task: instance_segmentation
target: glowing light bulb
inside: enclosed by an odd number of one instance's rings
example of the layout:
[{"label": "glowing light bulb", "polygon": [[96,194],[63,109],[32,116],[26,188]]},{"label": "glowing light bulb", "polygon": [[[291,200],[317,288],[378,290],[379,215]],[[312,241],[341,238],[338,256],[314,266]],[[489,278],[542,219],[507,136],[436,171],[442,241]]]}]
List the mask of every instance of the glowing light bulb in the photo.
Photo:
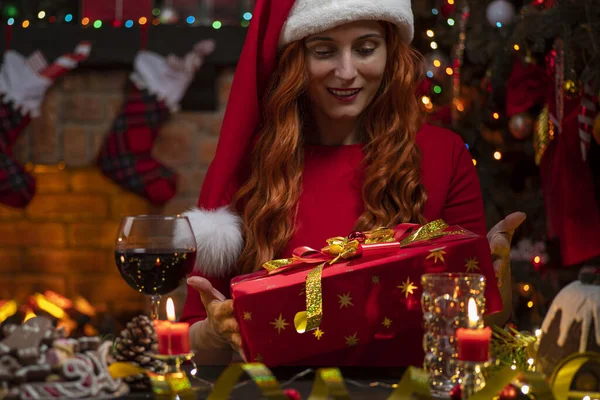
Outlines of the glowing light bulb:
[{"label": "glowing light bulb", "polygon": [[186,22],[189,24],[193,24],[195,21],[195,17],[193,16],[189,16],[186,18]]},{"label": "glowing light bulb", "polygon": [[428,37],[433,38],[435,34],[433,30],[427,30],[426,34],[427,34]]},{"label": "glowing light bulb", "polygon": [[493,114],[493,118],[497,120],[498,120],[500,116],[499,117],[499,113],[495,112]]},{"label": "glowing light bulb", "polygon": [[477,160],[476,159],[472,159],[473,165],[476,166],[477,164]]},{"label": "glowing light bulb", "polygon": [[516,43],[513,47],[515,51],[519,51],[520,50],[520,46],[517,44]]},{"label": "glowing light bulb", "polygon": [[448,18],[447,23],[450,26],[454,26],[455,24],[455,20],[452,18]]},{"label": "glowing light bulb", "polygon": [[22,27],[25,28],[29,27],[30,23],[28,20],[24,20],[22,23]]},{"label": "glowing light bulb", "polygon": [[250,21],[252,18],[252,14],[251,12],[247,12],[243,14],[243,19],[247,21]]},{"label": "glowing light bulb", "polygon": [[523,287],[523,289],[526,293],[527,292],[530,290],[530,286],[529,284],[525,284]]},{"label": "glowing light bulb", "polygon": [[533,301],[529,301],[527,304],[528,309],[529,308],[533,308]]},{"label": "glowing light bulb", "polygon": [[45,18],[46,15],[45,10],[44,12],[43,10],[39,12],[38,15],[37,15],[39,19],[41,19]]},{"label": "glowing light bulb", "polygon": [[433,61],[433,65],[436,67],[440,67],[441,65],[441,61],[436,59],[436,60]]},{"label": "glowing light bulb", "polygon": [[431,48],[435,50],[436,49],[438,48],[438,44],[434,41],[432,41],[430,45]]},{"label": "glowing light bulb", "polygon": [[430,103],[431,102],[429,97],[427,96],[423,96],[421,99],[422,103],[426,105]]},{"label": "glowing light bulb", "polygon": [[501,152],[497,151],[495,152],[494,153],[494,159],[499,160],[503,157],[502,156]]},{"label": "glowing light bulb", "polygon": [[96,20],[93,25],[95,29],[96,28],[97,29],[101,27],[102,25],[102,21],[98,20]]},{"label": "glowing light bulb", "polygon": [[88,17],[84,17],[82,20],[82,25],[87,26],[89,24],[90,20]]},{"label": "glowing light bulb", "polygon": [[445,71],[447,75],[451,76],[452,74],[453,76],[453,69],[451,67],[447,67]]},{"label": "glowing light bulb", "polygon": [[529,386],[527,385],[523,385],[521,388],[521,392],[524,394],[528,394],[530,390]]},{"label": "glowing light bulb", "polygon": [[10,26],[12,26],[13,25],[15,21],[14,18],[10,18],[7,20],[7,24]]},{"label": "glowing light bulb", "polygon": [[73,20],[73,16],[72,14],[68,14],[66,15],[65,16],[65,22],[71,22]]},{"label": "glowing light bulb", "polygon": [[148,21],[146,17],[140,17],[138,21],[140,25],[145,25]]},{"label": "glowing light bulb", "polygon": [[541,261],[541,257],[537,255],[536,255],[533,260],[535,264],[540,264]]},{"label": "glowing light bulb", "polygon": [[222,26],[222,25],[221,21],[214,21],[212,25],[213,28],[217,30],[221,28]]}]

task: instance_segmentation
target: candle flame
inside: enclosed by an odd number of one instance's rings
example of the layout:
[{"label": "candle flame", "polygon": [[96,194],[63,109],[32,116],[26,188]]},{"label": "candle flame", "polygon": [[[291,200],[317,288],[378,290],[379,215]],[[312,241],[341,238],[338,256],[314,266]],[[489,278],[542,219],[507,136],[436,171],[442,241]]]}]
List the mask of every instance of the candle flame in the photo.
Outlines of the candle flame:
[{"label": "candle flame", "polygon": [[477,311],[477,305],[474,298],[470,298],[468,304],[468,311],[469,325],[470,327],[475,328],[479,319],[479,317]]},{"label": "candle flame", "polygon": [[167,300],[166,305],[167,319],[172,322],[174,322],[176,320],[174,304],[173,300],[169,297]]}]

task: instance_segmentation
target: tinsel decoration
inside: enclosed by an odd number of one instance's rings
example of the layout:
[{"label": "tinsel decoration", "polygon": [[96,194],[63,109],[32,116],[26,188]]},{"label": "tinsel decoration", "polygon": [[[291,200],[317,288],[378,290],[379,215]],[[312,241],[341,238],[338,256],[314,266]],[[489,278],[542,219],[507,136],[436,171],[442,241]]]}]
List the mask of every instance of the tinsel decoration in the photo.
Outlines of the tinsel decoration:
[{"label": "tinsel decoration", "polygon": [[538,340],[536,336],[524,331],[519,331],[513,328],[503,329],[494,325],[492,334],[491,351],[492,357],[496,362],[495,369],[499,369],[505,367],[517,368],[526,371],[531,371],[535,370],[535,361],[536,357]]}]

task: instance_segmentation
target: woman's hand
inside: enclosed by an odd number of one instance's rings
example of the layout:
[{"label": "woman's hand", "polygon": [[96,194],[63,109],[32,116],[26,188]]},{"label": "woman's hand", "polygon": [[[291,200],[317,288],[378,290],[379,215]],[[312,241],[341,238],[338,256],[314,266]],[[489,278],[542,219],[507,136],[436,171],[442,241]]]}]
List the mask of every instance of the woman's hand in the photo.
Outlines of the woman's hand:
[{"label": "woman's hand", "polygon": [[488,232],[487,237],[490,247],[494,269],[503,304],[503,310],[499,313],[490,316],[486,318],[486,323],[502,326],[509,319],[512,309],[512,287],[511,282],[510,259],[511,242],[515,231],[522,223],[526,219],[526,215],[521,212],[516,212],[509,215],[504,219],[498,223]]},{"label": "woman's hand", "polygon": [[187,283],[198,291],[204,306],[207,313],[207,319],[203,322],[209,325],[207,329],[222,339],[227,343],[244,358],[242,347],[242,342],[239,325],[234,316],[233,300],[227,300],[224,295],[214,288],[209,281],[203,278],[194,276],[188,279]]}]

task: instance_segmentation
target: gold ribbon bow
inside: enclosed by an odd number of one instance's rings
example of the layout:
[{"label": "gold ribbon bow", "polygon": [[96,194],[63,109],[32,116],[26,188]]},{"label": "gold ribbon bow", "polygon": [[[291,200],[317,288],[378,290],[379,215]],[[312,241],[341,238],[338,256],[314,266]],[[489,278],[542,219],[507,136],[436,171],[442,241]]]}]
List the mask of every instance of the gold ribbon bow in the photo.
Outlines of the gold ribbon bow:
[{"label": "gold ribbon bow", "polygon": [[272,273],[277,273],[292,267],[296,266],[319,263],[309,273],[306,278],[306,311],[298,312],[294,318],[294,323],[297,333],[303,333],[317,329],[320,325],[322,318],[322,290],[321,281],[323,268],[328,264],[334,264],[338,261],[360,256],[366,251],[374,254],[391,249],[397,250],[403,247],[449,235],[458,234],[464,234],[465,230],[447,231],[448,225],[440,219],[418,227],[413,231],[407,230],[408,234],[399,244],[394,238],[395,230],[388,228],[379,228],[371,231],[361,232],[346,238],[342,237],[335,237],[327,240],[327,246],[318,251],[308,248],[301,248],[294,252],[294,257],[286,259],[273,260],[263,264],[263,268]]}]

